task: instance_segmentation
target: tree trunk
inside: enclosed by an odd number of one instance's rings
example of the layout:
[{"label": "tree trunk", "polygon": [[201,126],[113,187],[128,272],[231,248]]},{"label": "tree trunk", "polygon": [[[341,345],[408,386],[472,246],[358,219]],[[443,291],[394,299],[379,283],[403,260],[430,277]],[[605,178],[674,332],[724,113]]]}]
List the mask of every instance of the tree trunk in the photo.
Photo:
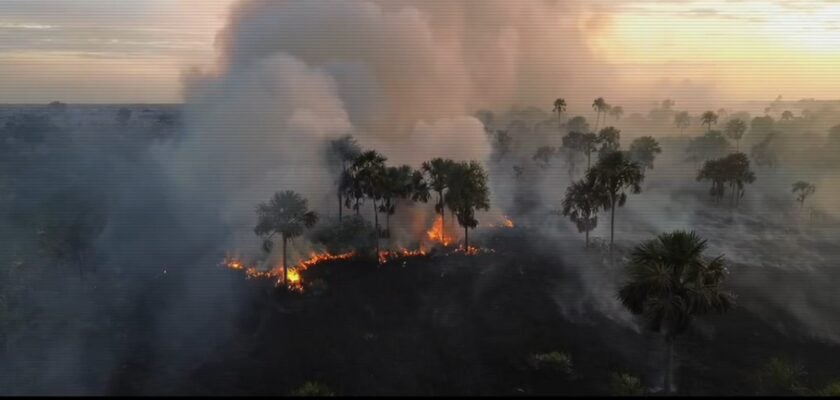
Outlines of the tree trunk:
[{"label": "tree trunk", "polygon": [[339,214],[339,222],[343,221],[342,220],[343,214],[343,206],[342,195],[339,189],[338,194],[338,202],[339,208],[338,206]]},{"label": "tree trunk", "polygon": [[390,239],[391,236],[390,231],[390,214],[391,216],[390,210],[387,210],[386,213],[386,229],[387,235],[386,237]]},{"label": "tree trunk", "polygon": [[673,345],[673,339],[666,338],[666,344],[665,359],[664,363],[665,365],[663,390],[666,395],[671,393],[672,379],[672,367]]},{"label": "tree trunk", "polygon": [[379,242],[379,237],[380,235],[378,223],[378,214],[376,206],[376,201],[374,198],[372,202],[373,204],[374,218],[375,222],[374,229],[375,227],[376,243],[376,249],[377,257],[378,257],[380,249]]},{"label": "tree trunk", "polygon": [[612,253],[614,240],[614,231],[615,211],[617,200],[613,197],[612,201],[611,214],[611,222],[610,243],[610,253]]},{"label": "tree trunk", "polygon": [[287,285],[288,280],[287,265],[287,243],[288,239],[284,234],[283,238],[283,250],[282,248],[283,254],[283,286]]},{"label": "tree trunk", "polygon": [[469,247],[468,236],[468,227],[466,226],[464,226],[465,234],[465,251],[468,251]]}]

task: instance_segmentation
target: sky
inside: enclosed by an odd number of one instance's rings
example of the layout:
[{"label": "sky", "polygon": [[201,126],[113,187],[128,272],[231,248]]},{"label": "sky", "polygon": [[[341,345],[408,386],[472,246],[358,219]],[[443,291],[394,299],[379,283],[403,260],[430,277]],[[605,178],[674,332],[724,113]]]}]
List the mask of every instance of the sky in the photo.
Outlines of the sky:
[{"label": "sky", "polygon": [[[840,1],[748,0],[693,1],[687,0],[646,1],[620,1],[600,0],[586,2],[569,17],[583,34],[592,59],[618,72],[609,78],[624,92],[666,97],[671,93],[731,100],[768,100],[782,94],[785,99],[811,98],[834,99],[840,91],[840,82],[835,73],[840,62]],[[226,16],[233,0],[0,0],[0,103],[44,103],[55,100],[73,103],[175,103],[183,101],[182,76],[190,69],[213,70],[219,55],[215,44],[218,31],[226,25]]]}]

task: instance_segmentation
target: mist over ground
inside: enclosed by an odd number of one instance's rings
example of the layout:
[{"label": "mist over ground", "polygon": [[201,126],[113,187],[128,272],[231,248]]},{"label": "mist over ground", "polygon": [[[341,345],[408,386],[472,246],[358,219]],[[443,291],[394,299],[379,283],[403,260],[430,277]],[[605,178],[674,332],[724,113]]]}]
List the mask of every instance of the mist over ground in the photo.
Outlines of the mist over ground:
[{"label": "mist over ground", "polygon": [[[840,189],[840,101],[773,98],[747,102],[703,103],[702,90],[664,84],[640,94],[609,84],[617,72],[591,55],[580,23],[597,30],[600,20],[579,2],[446,2],[440,1],[278,2],[253,0],[237,2],[217,40],[218,64],[214,70],[185,72],[182,105],[40,105],[0,107],[0,266],[1,394],[288,394],[310,382],[326,385],[337,394],[607,394],[612,372],[631,374],[648,394],[662,390],[661,340],[622,305],[617,296],[633,246],[667,231],[692,230],[708,241],[707,257],[724,255],[729,275],[723,286],[737,296],[737,306],[726,315],[697,319],[676,353],[677,391],[686,394],[753,394],[769,390],[752,376],[772,356],[806,365],[811,375],[797,383],[819,389],[840,377],[838,306],[840,207],[835,200]],[[288,253],[292,265],[327,249],[318,236],[337,228],[336,188],[342,171],[330,155],[330,142],[351,134],[362,149],[381,152],[389,166],[407,165],[413,169],[434,158],[479,162],[487,172],[491,208],[479,211],[469,240],[483,251],[473,256],[433,248],[421,257],[369,262],[363,258],[325,262],[305,271],[303,292],[292,292],[219,265],[232,253],[265,271],[279,264],[279,251],[265,252],[255,231],[257,205],[284,189],[300,193],[320,216],[317,226],[291,242]],[[637,193],[615,210],[615,257],[609,252],[610,212],[602,209],[588,249],[575,224],[557,212],[569,186],[585,177],[586,157],[566,150],[562,138],[572,132],[596,132],[610,125],[620,130],[619,150],[628,151],[635,139],[651,136],[662,146]],[[706,161],[743,151],[755,176],[735,206],[713,200],[709,182],[695,179]],[[383,249],[418,248],[435,221],[434,193],[428,203],[399,199]],[[732,119],[747,123],[742,139],[709,139],[709,131],[723,131]],[[791,187],[797,180],[812,183],[817,190],[800,205]],[[548,373],[534,353],[552,354],[570,364]],[[364,201],[358,214],[368,226],[374,219],[371,201]],[[591,100],[603,96],[613,112],[595,111]],[[446,214],[455,242],[463,240],[461,227]],[[555,98],[564,97],[569,105],[561,114],[551,110]],[[714,111],[718,121],[703,126],[701,113]],[[674,124],[681,112],[688,113],[688,126]]]}]

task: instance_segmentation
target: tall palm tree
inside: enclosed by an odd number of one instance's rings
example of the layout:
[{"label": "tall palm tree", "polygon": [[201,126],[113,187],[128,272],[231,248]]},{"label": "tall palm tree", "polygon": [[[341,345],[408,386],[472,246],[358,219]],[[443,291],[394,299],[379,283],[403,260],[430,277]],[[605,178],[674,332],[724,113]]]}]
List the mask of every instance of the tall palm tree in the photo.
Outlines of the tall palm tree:
[{"label": "tall palm tree", "polygon": [[378,219],[379,209],[376,202],[382,198],[385,186],[385,182],[386,168],[385,163],[388,159],[374,150],[370,150],[365,152],[358,156],[350,168],[350,174],[357,183],[365,197],[371,199],[373,207],[374,223],[374,227],[376,234],[376,246],[377,254],[379,251],[379,238],[381,234],[378,223]]},{"label": "tall palm tree", "polygon": [[603,155],[614,151],[618,151],[620,147],[620,130],[614,127],[610,126],[604,128],[600,130],[597,137],[597,141],[601,144],[601,148],[599,151],[599,155]]},{"label": "tall palm tree", "polygon": [[711,125],[716,124],[719,116],[712,111],[705,111],[701,116],[701,125],[706,125],[707,127],[707,132],[711,130]]},{"label": "tall palm tree", "polygon": [[600,118],[601,113],[606,112],[609,106],[601,96],[593,101],[592,107],[596,112],[596,120],[595,129],[597,132],[598,125]]},{"label": "tall palm tree", "polygon": [[686,127],[690,126],[691,117],[688,112],[683,111],[676,114],[674,118],[674,125],[680,129],[681,135]]},{"label": "tall palm tree", "polygon": [[608,201],[606,192],[596,185],[590,180],[584,179],[574,183],[567,188],[565,197],[562,203],[562,214],[569,217],[571,221],[575,223],[579,232],[585,232],[585,246],[589,248],[589,233],[597,227],[597,213]]},{"label": "tall palm tree", "polygon": [[736,151],[739,151],[740,141],[747,129],[746,122],[740,119],[733,119],[728,121],[725,128],[726,135],[730,138],[736,141]]},{"label": "tall palm tree", "polygon": [[308,209],[307,200],[294,191],[276,192],[268,203],[262,203],[257,206],[258,223],[254,230],[256,234],[264,239],[263,246],[264,251],[270,252],[273,246],[272,237],[279,234],[282,239],[282,264],[284,272],[284,284],[288,283],[287,254],[287,242],[292,239],[303,234],[305,228],[310,228],[318,222],[318,216],[315,212]]},{"label": "tall palm tree", "polygon": [[707,243],[693,232],[676,231],[662,234],[637,246],[632,252],[627,270],[630,280],[619,289],[618,296],[623,305],[634,314],[643,316],[650,330],[663,334],[666,343],[664,389],[666,394],[670,392],[672,376],[671,369],[674,339],[688,329],[693,318],[714,312],[723,313],[734,305],[734,296],[720,287],[728,274],[722,256],[709,260],[702,258]]},{"label": "tall palm tree", "polygon": [[562,122],[561,115],[566,109],[566,101],[562,98],[558,98],[554,101],[553,105],[554,107],[552,112],[556,112],[558,117],[558,127],[562,129]]},{"label": "tall palm tree", "polygon": [[443,192],[449,188],[449,176],[452,169],[455,168],[456,163],[450,159],[436,158],[422,163],[421,169],[427,176],[427,181],[430,189],[438,194],[438,200],[435,205],[435,210],[441,217],[442,225],[445,221],[445,210],[446,206]]},{"label": "tall palm tree", "polygon": [[339,176],[337,184],[337,194],[339,206],[339,223],[342,219],[343,215],[343,201],[342,197],[345,192],[348,185],[347,178],[347,167],[348,163],[352,163],[361,153],[361,149],[352,135],[347,135],[330,141],[330,155],[329,159],[332,163],[337,164],[340,168]]},{"label": "tall palm tree", "polygon": [[593,184],[604,190],[607,195],[604,207],[611,210],[610,247],[611,253],[614,245],[614,227],[616,207],[623,206],[627,199],[625,191],[629,189],[631,193],[641,193],[641,183],[644,179],[640,165],[632,161],[622,152],[616,151],[606,154],[600,158],[597,164],[588,171],[586,180],[591,180]]},{"label": "tall palm tree", "polygon": [[637,163],[645,169],[654,169],[654,162],[656,155],[662,152],[658,142],[651,136],[642,136],[633,141],[630,146],[629,153],[631,160]]},{"label": "tall palm tree", "polygon": [[475,217],[476,210],[488,210],[490,206],[489,191],[487,184],[487,175],[481,164],[476,161],[455,163],[449,170],[449,189],[446,194],[445,201],[457,218],[458,223],[464,228],[464,249],[469,249],[469,228],[477,227],[478,221]]}]

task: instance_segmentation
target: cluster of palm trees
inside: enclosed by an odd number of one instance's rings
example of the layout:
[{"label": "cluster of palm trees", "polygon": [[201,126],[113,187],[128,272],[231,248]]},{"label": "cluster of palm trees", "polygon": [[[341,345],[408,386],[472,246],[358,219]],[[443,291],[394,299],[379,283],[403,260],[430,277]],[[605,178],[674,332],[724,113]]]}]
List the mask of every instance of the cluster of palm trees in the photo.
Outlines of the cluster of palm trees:
[{"label": "cluster of palm trees", "polygon": [[[421,168],[416,170],[407,165],[388,166],[386,157],[374,150],[363,151],[351,135],[329,141],[328,158],[337,169],[336,193],[339,203],[338,212],[339,224],[342,220],[344,208],[353,209],[358,217],[365,201],[369,201],[372,206],[374,228],[376,240],[376,252],[379,253],[379,238],[390,238],[390,217],[395,214],[399,200],[427,203],[433,192],[437,194],[434,211],[444,220],[446,209],[451,211],[465,231],[464,247],[469,248],[469,229],[477,226],[476,210],[488,210],[490,206],[486,172],[479,162],[473,161],[458,162],[448,159],[437,158],[423,163]],[[284,271],[287,264],[287,243],[318,222],[318,214],[308,209],[307,199],[293,191],[277,192],[268,202],[259,204],[257,208],[258,220],[254,233],[263,238],[263,248],[267,253],[272,250],[275,236],[282,239]],[[379,213],[385,214],[385,229],[381,229],[379,223]]]},{"label": "cluster of palm trees", "polygon": [[706,180],[711,181],[712,185],[710,190],[710,194],[718,203],[722,203],[728,185],[730,192],[731,206],[737,206],[744,194],[745,189],[745,185],[755,181],[755,173],[749,168],[750,161],[744,153],[739,152],[730,154],[722,158],[707,161],[699,172],[697,177],[697,181],[702,181]]}]

